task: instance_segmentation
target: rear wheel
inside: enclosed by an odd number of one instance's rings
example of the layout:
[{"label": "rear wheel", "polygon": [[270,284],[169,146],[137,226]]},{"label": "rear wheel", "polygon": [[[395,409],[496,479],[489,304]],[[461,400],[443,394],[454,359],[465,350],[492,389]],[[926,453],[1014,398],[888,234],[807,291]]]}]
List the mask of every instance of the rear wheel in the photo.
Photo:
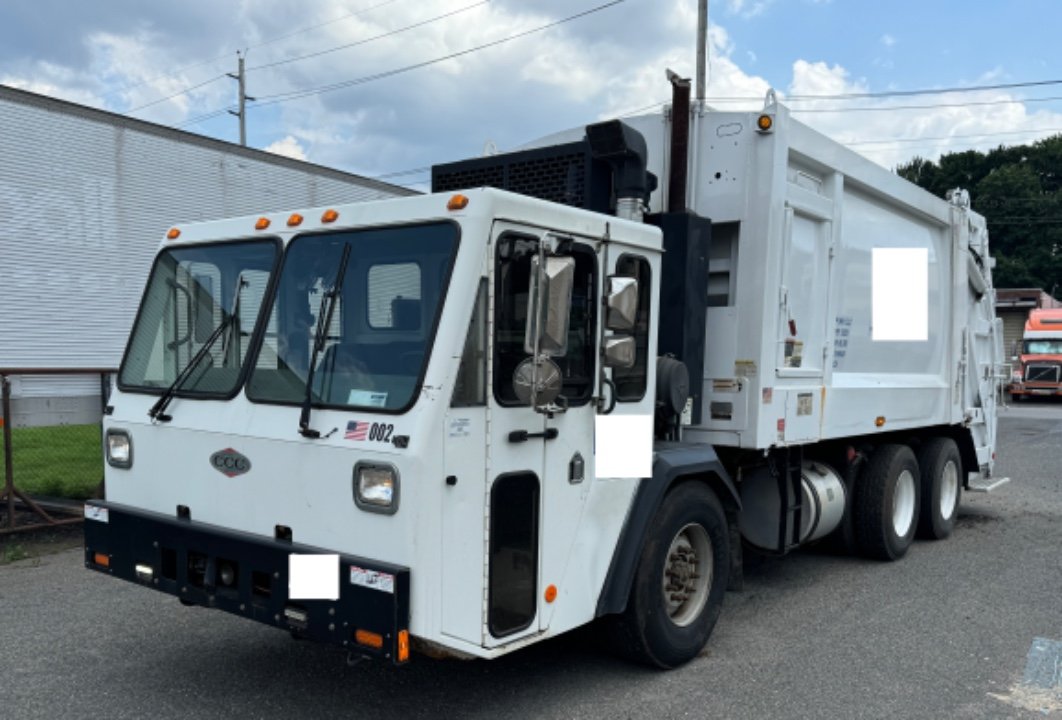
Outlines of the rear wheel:
[{"label": "rear wheel", "polygon": [[729,577],[729,535],[724,511],[713,492],[699,483],[691,482],[680,485],[669,492],[650,526],[633,582],[626,610],[617,620],[616,638],[624,655],[663,668],[673,668],[695,657],[704,646],[718,618]]},{"label": "rear wheel", "polygon": [[878,447],[870,458],[857,485],[853,508],[857,544],[861,553],[868,557],[885,560],[897,560],[907,552],[915,535],[920,495],[920,480],[918,463],[912,450],[905,445],[889,444]]},{"label": "rear wheel", "polygon": [[918,536],[929,539],[944,539],[951,533],[955,525],[961,491],[961,458],[955,442],[951,438],[937,437],[929,440],[920,447],[918,457],[922,483],[921,492],[921,507],[918,529]]}]

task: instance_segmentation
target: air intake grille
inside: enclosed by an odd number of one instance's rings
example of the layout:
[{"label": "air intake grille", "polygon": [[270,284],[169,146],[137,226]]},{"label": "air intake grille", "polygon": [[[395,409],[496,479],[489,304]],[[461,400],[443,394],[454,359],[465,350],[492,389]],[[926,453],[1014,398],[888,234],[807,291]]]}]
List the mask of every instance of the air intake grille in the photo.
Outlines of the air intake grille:
[{"label": "air intake grille", "polygon": [[1026,373],[1025,378],[1026,382],[1041,382],[1058,383],[1060,376],[1060,370],[1062,370],[1059,365],[1043,364],[1031,364],[1026,367]]},{"label": "air intake grille", "polygon": [[592,159],[587,142],[581,141],[573,143],[434,166],[432,174],[432,192],[443,192],[489,186],[561,204],[603,212],[610,212],[611,177],[607,164]]}]

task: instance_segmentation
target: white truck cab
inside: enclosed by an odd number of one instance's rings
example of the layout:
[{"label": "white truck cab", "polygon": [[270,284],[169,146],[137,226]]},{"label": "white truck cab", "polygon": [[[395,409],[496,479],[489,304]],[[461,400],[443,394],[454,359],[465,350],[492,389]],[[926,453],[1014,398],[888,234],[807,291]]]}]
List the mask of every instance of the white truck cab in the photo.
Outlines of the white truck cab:
[{"label": "white truck cab", "polygon": [[[87,552],[92,566],[102,552],[106,571],[146,581],[191,603],[214,606],[400,661],[409,656],[397,646],[400,632],[466,655],[494,656],[531,638],[560,632],[592,620],[637,478],[594,482],[594,418],[606,401],[614,415],[653,416],[656,351],[655,320],[661,241],[658,228],[491,189],[177,226],[157,256],[109,406],[107,500],[92,511]],[[546,252],[567,258],[569,323],[561,338],[566,351],[537,370],[559,372],[549,413],[519,397],[531,273]],[[604,368],[598,347],[620,333],[604,332],[600,300],[612,275],[636,280],[642,299],[626,334],[631,367]],[[288,554],[338,553],[342,581],[338,599],[290,599]]]}]

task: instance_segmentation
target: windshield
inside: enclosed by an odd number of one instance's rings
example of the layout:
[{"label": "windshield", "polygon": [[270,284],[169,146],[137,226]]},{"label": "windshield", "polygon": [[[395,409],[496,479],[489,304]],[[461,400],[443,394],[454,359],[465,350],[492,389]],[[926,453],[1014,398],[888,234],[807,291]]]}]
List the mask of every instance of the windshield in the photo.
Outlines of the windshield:
[{"label": "windshield", "polygon": [[[329,327],[323,329],[324,344],[316,358],[311,400],[314,405],[363,408],[400,413],[412,404],[423,375],[458,242],[457,226],[447,223],[430,224],[299,236],[289,244],[260,350],[247,386],[248,397],[256,401],[303,404],[318,319],[324,295],[333,287],[342,288],[335,300]],[[336,278],[346,245],[351,247],[344,277]]]},{"label": "windshield", "polygon": [[150,276],[144,298],[119,373],[120,387],[160,391],[169,387],[223,323],[228,326],[210,346],[180,386],[179,393],[209,396],[230,396],[237,390],[243,364],[248,352],[251,338],[276,260],[277,244],[269,239],[171,248],[160,253]]},{"label": "windshield", "polygon": [[1055,339],[1053,338],[1040,338],[1042,339],[1028,340],[1024,341],[1024,354],[1062,354],[1062,338]]}]

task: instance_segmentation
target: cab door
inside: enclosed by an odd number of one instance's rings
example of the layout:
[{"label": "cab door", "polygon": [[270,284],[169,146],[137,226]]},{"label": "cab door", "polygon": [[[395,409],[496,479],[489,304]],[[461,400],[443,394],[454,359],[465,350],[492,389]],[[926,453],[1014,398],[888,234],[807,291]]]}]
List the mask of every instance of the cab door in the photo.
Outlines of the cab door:
[{"label": "cab door", "polygon": [[486,581],[484,592],[483,646],[492,647],[504,645],[538,631],[538,599],[542,593],[539,564],[543,514],[542,505],[545,469],[546,417],[518,398],[513,381],[517,366],[529,356],[524,349],[532,257],[537,257],[541,231],[496,221],[491,241],[494,249],[489,286],[490,385],[487,402],[487,465],[484,526],[478,529],[485,541]]}]

